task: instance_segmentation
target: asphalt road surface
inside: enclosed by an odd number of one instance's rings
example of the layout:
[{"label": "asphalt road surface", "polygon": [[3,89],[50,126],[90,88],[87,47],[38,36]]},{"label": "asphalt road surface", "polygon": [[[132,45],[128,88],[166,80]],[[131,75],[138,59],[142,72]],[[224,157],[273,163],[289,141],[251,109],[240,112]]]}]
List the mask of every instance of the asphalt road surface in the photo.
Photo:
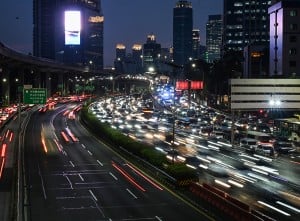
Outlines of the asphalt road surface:
[{"label": "asphalt road surface", "polygon": [[[126,220],[184,221],[214,220],[203,212],[185,202],[160,184],[145,175],[132,165],[123,160],[102,143],[93,137],[80,125],[76,119],[69,119],[63,114],[71,106],[65,105],[44,113],[37,113],[33,114],[26,130],[24,146],[26,167],[26,174],[28,185],[28,214],[31,221],[49,221],[60,220],[85,221],[92,220],[107,221]],[[51,128],[50,136],[57,148],[55,151],[47,149],[47,154],[41,140],[41,126]],[[61,134],[62,130],[66,134],[70,141],[66,143]]]}]

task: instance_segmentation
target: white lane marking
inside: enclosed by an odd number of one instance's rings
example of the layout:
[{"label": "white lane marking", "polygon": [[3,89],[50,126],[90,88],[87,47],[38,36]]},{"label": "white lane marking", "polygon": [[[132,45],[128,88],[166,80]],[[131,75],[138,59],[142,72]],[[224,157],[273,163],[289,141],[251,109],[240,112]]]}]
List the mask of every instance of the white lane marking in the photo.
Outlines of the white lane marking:
[{"label": "white lane marking", "polygon": [[83,181],[84,181],[84,178],[80,175],[82,174],[78,174],[79,178]]},{"label": "white lane marking", "polygon": [[139,198],[134,194],[127,188],[126,189],[128,192],[129,193],[136,199]]},{"label": "white lane marking", "polygon": [[80,145],[85,149],[86,149],[85,145],[83,144]]},{"label": "white lane marking", "polygon": [[75,168],[75,166],[72,161],[69,161],[73,168],[74,166]]},{"label": "white lane marking", "polygon": [[279,201],[276,201],[276,203],[290,209],[298,213],[300,213],[300,210],[294,207]]},{"label": "white lane marking", "polygon": [[38,163],[38,168],[39,174],[41,181],[42,187],[44,198],[45,199],[47,199],[47,197],[46,193],[43,179],[40,168],[39,164]]},{"label": "white lane marking", "polygon": [[67,155],[66,151],[64,151],[63,149],[63,153],[66,157]]},{"label": "white lane marking", "polygon": [[70,185],[71,189],[73,189],[73,186],[71,181],[67,175],[64,175],[64,178],[65,176],[68,181]]},{"label": "white lane marking", "polygon": [[118,179],[113,173],[109,172],[109,173],[115,180],[119,180]]},{"label": "white lane marking", "polygon": [[89,155],[93,156],[91,155],[93,155],[88,149],[87,153],[88,151]]},{"label": "white lane marking", "polygon": [[89,190],[89,191],[91,195],[95,201],[99,201],[98,200],[92,191],[93,190]]},{"label": "white lane marking", "polygon": [[103,165],[98,159],[97,161],[100,166],[104,166]]},{"label": "white lane marking", "polygon": [[155,217],[156,219],[160,221],[162,221],[162,219],[160,217],[156,216]]},{"label": "white lane marking", "polygon": [[257,201],[257,202],[270,208],[278,212],[287,216],[292,216],[290,214],[273,206],[270,205],[262,201]]}]

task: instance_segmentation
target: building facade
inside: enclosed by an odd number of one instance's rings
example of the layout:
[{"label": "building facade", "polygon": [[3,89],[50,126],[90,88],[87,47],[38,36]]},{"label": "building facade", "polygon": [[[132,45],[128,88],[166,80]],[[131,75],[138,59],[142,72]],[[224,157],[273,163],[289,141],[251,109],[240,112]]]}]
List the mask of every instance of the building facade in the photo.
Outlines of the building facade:
[{"label": "building facade", "polygon": [[143,49],[141,44],[134,44],[132,47],[132,59],[135,65],[135,73],[142,73],[143,71]]},{"label": "building facade", "polygon": [[131,49],[132,49],[131,53],[127,53],[126,50],[126,46],[123,44],[117,44],[116,49],[116,59],[115,57],[114,65],[116,73],[121,74],[139,74],[143,72],[143,54],[142,45],[140,44],[134,44]]},{"label": "building facade", "polygon": [[118,73],[122,73],[124,72],[124,68],[123,65],[125,61],[127,55],[126,52],[126,46],[123,44],[120,43],[116,45],[116,57],[114,63],[115,71]]},{"label": "building facade", "polygon": [[192,40],[193,34],[192,35],[193,25],[193,11],[191,2],[182,0],[177,2],[175,7],[173,10],[173,51],[174,49],[173,55],[174,63],[178,65],[183,65],[189,62],[189,59],[192,58],[193,54],[193,38]]},{"label": "building facade", "polygon": [[300,43],[299,45],[300,37],[300,1],[287,0],[283,0],[273,5],[269,8],[270,22],[270,61],[269,59],[270,75],[273,76],[279,76],[284,78],[300,76]]},{"label": "building facade", "polygon": [[148,71],[149,67],[154,67],[157,71],[157,68],[156,68],[159,64],[161,53],[161,44],[157,43],[156,40],[156,36],[152,34],[147,35],[147,39],[146,43],[143,44],[143,63],[144,71]]},{"label": "building facade", "polygon": [[192,34],[193,45],[192,50],[192,58],[195,59],[199,59],[200,57],[200,49],[199,51],[200,43],[200,30],[198,29],[193,29]]},{"label": "building facade", "polygon": [[33,0],[33,55],[39,57],[51,59],[68,64],[74,64],[82,66],[87,66],[92,70],[103,70],[103,28],[104,18],[101,9],[101,0],[96,0]]},{"label": "building facade", "polygon": [[223,23],[222,16],[220,15],[209,15],[207,24],[206,25],[206,37],[207,57],[207,63],[211,63],[215,60],[216,60],[220,59],[222,42],[222,37]]},{"label": "building facade", "polygon": [[246,46],[251,45],[268,45],[269,39],[269,24],[268,7],[271,5],[272,1],[268,0],[261,0],[257,1],[247,0],[224,0],[224,7],[223,18],[224,22],[223,41],[223,50],[243,51]]}]

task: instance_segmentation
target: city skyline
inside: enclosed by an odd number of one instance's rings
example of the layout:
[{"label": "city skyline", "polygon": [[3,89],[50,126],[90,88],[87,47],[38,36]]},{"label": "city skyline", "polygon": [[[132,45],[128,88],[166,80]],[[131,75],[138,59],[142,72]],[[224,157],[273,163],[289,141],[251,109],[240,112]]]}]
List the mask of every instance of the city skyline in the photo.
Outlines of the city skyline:
[{"label": "city skyline", "polygon": [[[131,47],[136,43],[141,44],[146,43],[147,35],[152,33],[156,36],[157,42],[164,47],[168,47],[172,46],[172,39],[173,41],[172,30],[173,8],[175,7],[177,0],[167,0],[161,3],[161,0],[146,1],[142,0],[112,0],[101,0],[104,17],[104,67],[112,66],[115,58],[115,48],[116,44],[121,43],[127,47],[127,52],[131,52]],[[0,21],[1,34],[0,35],[0,42],[17,51],[27,54],[32,52],[32,0],[4,0],[0,11],[2,18]],[[223,0],[215,0],[210,2],[195,0],[191,0],[194,14],[194,28],[200,29],[201,44],[205,46],[206,34],[205,26],[208,20],[208,15],[218,14],[222,14],[222,8]],[[136,20],[136,17],[141,18]]]}]

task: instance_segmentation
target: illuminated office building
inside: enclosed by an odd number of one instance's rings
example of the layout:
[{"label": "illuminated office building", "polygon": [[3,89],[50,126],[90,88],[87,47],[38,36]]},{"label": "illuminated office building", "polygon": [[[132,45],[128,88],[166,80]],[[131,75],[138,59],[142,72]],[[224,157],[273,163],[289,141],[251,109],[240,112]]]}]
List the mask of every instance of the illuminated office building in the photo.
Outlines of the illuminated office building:
[{"label": "illuminated office building", "polygon": [[223,24],[221,15],[209,15],[207,24],[206,25],[206,37],[207,57],[207,63],[211,63],[216,60],[220,59],[221,50],[222,42],[222,28]]},{"label": "illuminated office building", "polygon": [[143,62],[143,54],[142,45],[140,44],[134,44],[132,47],[132,52],[127,54],[126,50],[126,46],[123,44],[117,44],[116,49],[116,57],[114,63],[115,71],[120,74],[135,74],[142,73],[143,71],[143,66],[142,68]]},{"label": "illuminated office building", "polygon": [[116,60],[120,61],[124,59],[125,59],[126,55],[126,46],[123,44],[120,43],[116,45]]},{"label": "illuminated office building", "polygon": [[143,66],[145,71],[148,71],[149,66],[150,67],[154,67],[154,68],[158,66],[158,62],[160,61],[161,51],[161,44],[157,43],[156,40],[156,36],[152,34],[151,34],[147,36],[147,40],[145,44],[143,44]]},{"label": "illuminated office building", "polygon": [[193,29],[192,32],[192,39],[193,43],[192,50],[192,59],[199,59],[200,57],[200,53],[199,49],[200,45],[200,30],[198,29]]},{"label": "illuminated office building", "polygon": [[268,0],[261,0],[257,1],[249,0],[224,0],[224,13],[223,11],[224,18],[223,49],[226,50],[243,51],[246,46],[251,45],[264,45],[268,46],[269,38],[269,23],[268,8],[271,4],[272,1]]},{"label": "illuminated office building", "polygon": [[132,58],[133,62],[135,65],[135,73],[142,73],[143,69],[142,70],[143,66],[143,52],[142,45],[140,44],[134,44],[132,47]]},{"label": "illuminated office building", "polygon": [[68,64],[74,64],[82,66],[87,66],[92,70],[103,70],[103,26],[104,18],[101,9],[101,0],[33,0],[33,55],[39,57],[51,59]]},{"label": "illuminated office building", "polygon": [[116,45],[116,57],[114,62],[114,66],[117,73],[122,73],[124,72],[123,63],[125,62],[126,56],[126,46],[123,44],[120,43]]},{"label": "illuminated office building", "polygon": [[192,40],[193,34],[192,35],[193,25],[193,11],[191,2],[182,0],[177,2],[175,7],[173,10],[173,51],[174,49],[173,55],[174,63],[178,64],[179,65],[183,65],[189,62],[189,60],[193,55],[193,38]]},{"label": "illuminated office building", "polygon": [[300,77],[300,43],[299,45],[300,37],[300,1],[294,0],[283,0],[273,5],[269,8],[270,22],[270,55],[269,59],[270,75],[273,76],[279,76],[284,78],[289,77]]}]

